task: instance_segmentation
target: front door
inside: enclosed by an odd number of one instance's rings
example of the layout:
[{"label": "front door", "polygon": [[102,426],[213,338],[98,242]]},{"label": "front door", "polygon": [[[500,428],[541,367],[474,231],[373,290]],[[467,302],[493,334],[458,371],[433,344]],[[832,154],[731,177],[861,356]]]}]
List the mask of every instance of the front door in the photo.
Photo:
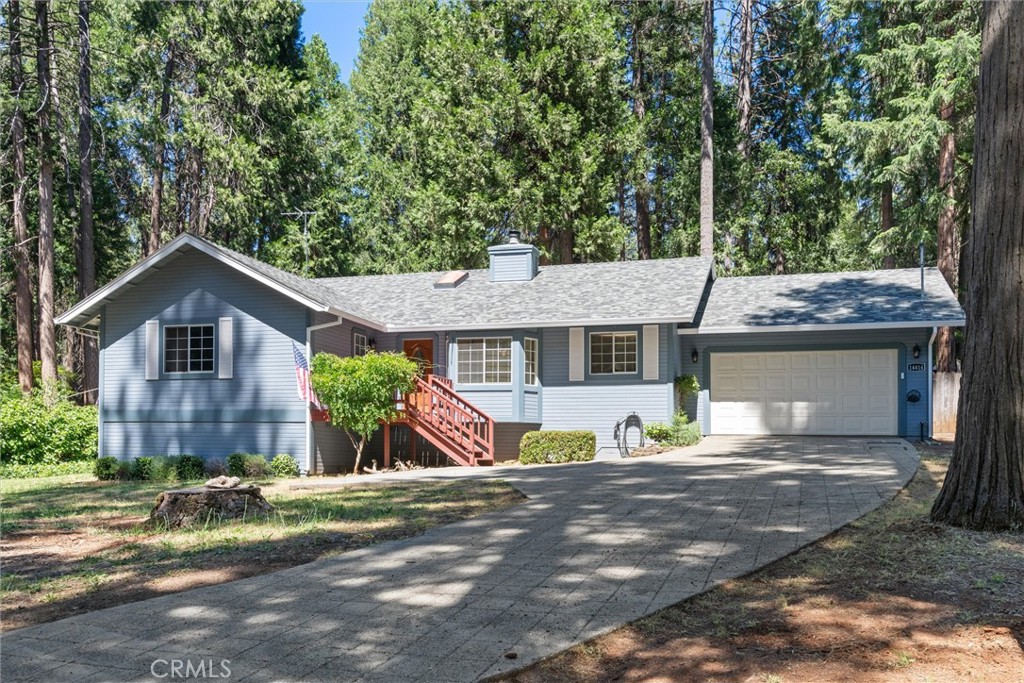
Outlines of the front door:
[{"label": "front door", "polygon": [[433,339],[408,339],[403,341],[403,352],[409,358],[417,362],[420,367],[420,372],[421,376],[431,375],[433,371],[433,361],[434,357],[433,348],[434,343]]}]

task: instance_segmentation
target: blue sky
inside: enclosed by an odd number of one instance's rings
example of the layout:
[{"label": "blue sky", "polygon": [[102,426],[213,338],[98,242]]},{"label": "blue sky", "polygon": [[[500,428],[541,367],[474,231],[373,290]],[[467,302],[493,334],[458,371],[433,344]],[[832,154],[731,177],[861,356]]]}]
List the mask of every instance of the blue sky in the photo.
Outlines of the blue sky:
[{"label": "blue sky", "polygon": [[360,32],[364,24],[364,17],[370,3],[366,1],[342,0],[304,0],[305,11],[302,18],[302,32],[307,39],[318,33],[327,44],[332,60],[339,65],[341,79],[347,82],[358,52]]}]

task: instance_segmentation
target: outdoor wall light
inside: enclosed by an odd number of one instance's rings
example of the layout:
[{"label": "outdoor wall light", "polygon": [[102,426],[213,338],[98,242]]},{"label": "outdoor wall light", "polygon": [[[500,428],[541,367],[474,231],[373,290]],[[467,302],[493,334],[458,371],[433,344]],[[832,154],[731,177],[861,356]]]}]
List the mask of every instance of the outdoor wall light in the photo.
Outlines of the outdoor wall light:
[{"label": "outdoor wall light", "polygon": [[691,359],[693,363],[697,363],[699,357],[697,349],[693,348],[691,355]]},{"label": "outdoor wall light", "polygon": [[915,345],[912,350],[912,354],[915,359],[920,357],[921,354],[921,350],[920,346],[915,344]]}]

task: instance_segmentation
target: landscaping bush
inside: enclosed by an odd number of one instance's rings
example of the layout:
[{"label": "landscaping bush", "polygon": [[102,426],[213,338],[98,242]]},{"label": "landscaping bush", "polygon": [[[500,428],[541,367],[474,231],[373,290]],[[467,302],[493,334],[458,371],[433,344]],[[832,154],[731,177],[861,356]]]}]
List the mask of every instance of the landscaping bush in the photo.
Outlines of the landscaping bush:
[{"label": "landscaping bush", "polygon": [[0,464],[0,480],[49,477],[79,474],[94,474],[95,461],[78,460],[78,461],[51,463],[44,463],[28,465]]},{"label": "landscaping bush", "polygon": [[285,454],[277,454],[270,463],[270,469],[276,477],[297,477],[299,474],[299,467],[297,462],[291,455]]},{"label": "landscaping bush", "polygon": [[645,426],[645,433],[646,437],[655,441],[664,446],[690,446],[699,443],[701,439],[700,423],[690,422],[685,412],[679,410],[673,417],[673,422],[669,425],[662,423],[650,423]]},{"label": "landscaping bush", "polygon": [[128,479],[139,481],[148,481],[152,480],[153,474],[153,458],[149,457],[138,457],[130,462],[128,472]]},{"label": "landscaping bush", "polygon": [[204,479],[205,467],[202,458],[194,455],[182,455],[177,458],[175,466],[175,471],[177,479],[181,481],[186,481]]},{"label": "landscaping bush", "polygon": [[150,458],[151,466],[150,480],[160,482],[174,482],[178,480],[177,471],[178,456],[155,456]]},{"label": "landscaping bush", "polygon": [[229,474],[228,469],[224,462],[219,459],[210,459],[205,462],[204,472],[207,477],[212,478]]},{"label": "landscaping bush", "polygon": [[269,464],[265,456],[257,454],[233,453],[227,457],[228,474],[233,477],[246,478],[259,478],[269,476],[271,471]]},{"label": "landscaping bush", "polygon": [[94,467],[94,473],[97,479],[106,481],[116,479],[118,474],[119,462],[117,458],[108,456],[95,459]]},{"label": "landscaping bush", "polygon": [[77,461],[92,461],[97,457],[98,413],[95,406],[80,406],[65,399],[58,398],[50,405],[39,392],[26,396],[17,391],[4,393],[0,406],[0,461],[4,464],[30,465]]},{"label": "landscaping bush", "polygon": [[580,462],[593,460],[596,454],[596,434],[591,431],[533,431],[525,433],[520,442],[520,450],[519,463],[526,464]]}]

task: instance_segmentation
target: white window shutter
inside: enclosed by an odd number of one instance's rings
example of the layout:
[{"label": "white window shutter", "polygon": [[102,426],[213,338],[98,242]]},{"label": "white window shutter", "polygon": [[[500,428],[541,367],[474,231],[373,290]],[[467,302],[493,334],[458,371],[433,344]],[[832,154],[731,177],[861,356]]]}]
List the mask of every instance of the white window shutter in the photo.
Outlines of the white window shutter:
[{"label": "white window shutter", "polygon": [[584,381],[584,360],[585,356],[584,347],[584,328],[569,328],[569,381]]},{"label": "white window shutter", "polygon": [[145,354],[145,380],[159,380],[160,350],[160,325],[158,320],[148,320],[145,324],[145,341],[146,345]]},{"label": "white window shutter", "polygon": [[643,380],[657,380],[659,377],[659,325],[643,325]]},{"label": "white window shutter", "polygon": [[233,375],[233,319],[230,317],[219,317],[218,344],[219,357],[218,364],[218,375],[219,379],[232,379]]}]

